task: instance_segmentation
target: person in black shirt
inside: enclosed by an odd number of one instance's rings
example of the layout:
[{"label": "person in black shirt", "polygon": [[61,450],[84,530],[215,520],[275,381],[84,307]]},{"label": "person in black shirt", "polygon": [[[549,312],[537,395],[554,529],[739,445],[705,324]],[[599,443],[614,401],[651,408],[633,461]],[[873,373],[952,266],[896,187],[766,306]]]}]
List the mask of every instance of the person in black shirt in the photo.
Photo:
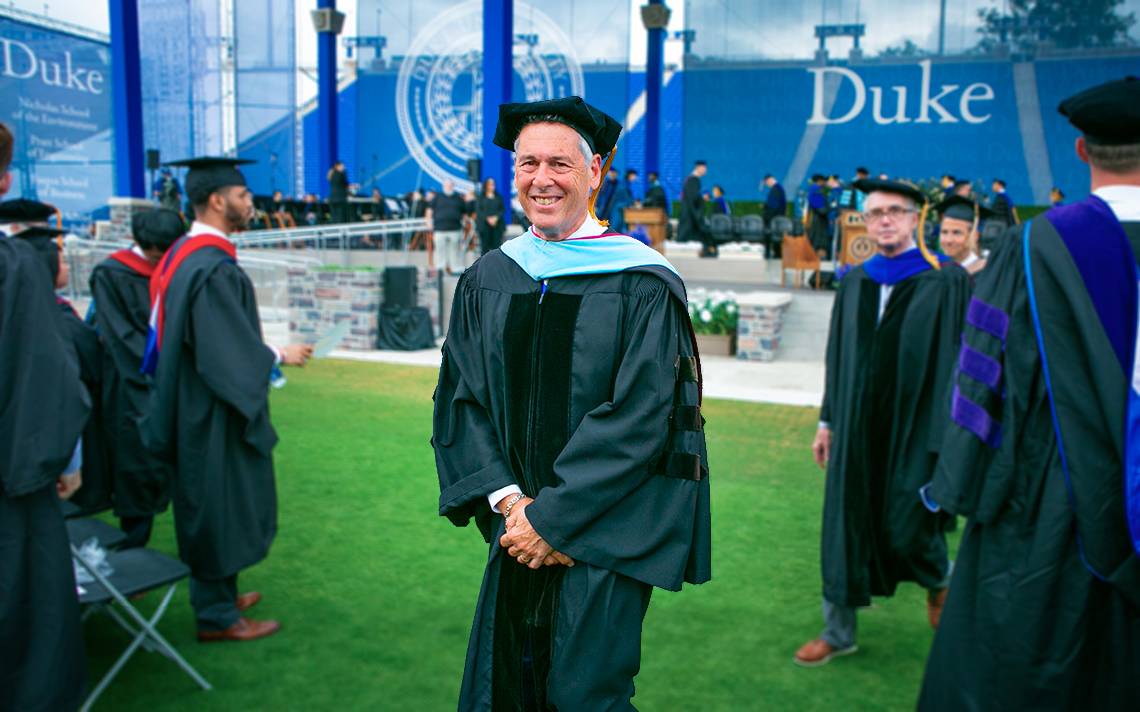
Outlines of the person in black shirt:
[{"label": "person in black shirt", "polygon": [[329,171],[327,177],[329,184],[329,194],[328,201],[330,209],[330,222],[336,224],[349,222],[348,199],[348,190],[349,182],[344,163],[338,160]]},{"label": "person in black shirt", "polygon": [[463,217],[468,211],[467,204],[463,196],[454,191],[454,181],[444,180],[441,190],[427,205],[425,217],[434,233],[435,242],[439,247],[440,262],[438,266],[450,275],[465,268],[463,241]]}]

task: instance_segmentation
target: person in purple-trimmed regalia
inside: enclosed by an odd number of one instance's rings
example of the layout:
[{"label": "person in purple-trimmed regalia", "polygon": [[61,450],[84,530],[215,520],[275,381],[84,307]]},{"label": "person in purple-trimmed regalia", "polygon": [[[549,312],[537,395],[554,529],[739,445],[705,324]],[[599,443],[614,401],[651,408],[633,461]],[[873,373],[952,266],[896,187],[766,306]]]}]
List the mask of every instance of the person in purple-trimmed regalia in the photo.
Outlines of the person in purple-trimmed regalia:
[{"label": "person in purple-trimmed regalia", "polygon": [[857,609],[869,606],[873,597],[893,596],[900,582],[914,582],[926,589],[929,624],[936,628],[950,573],[943,515],[927,512],[918,497],[918,489],[930,479],[946,421],[945,401],[969,289],[969,275],[949,259],[930,254],[921,238],[926,196],[910,183],[881,179],[861,179],[852,187],[866,194],[863,217],[879,253],[842,277],[832,312],[826,355],[825,391],[812,450],[817,464],[826,470],[821,543],[822,605],[824,629],[795,652],[794,663],[807,667],[823,665],[835,657],[856,652]]},{"label": "person in purple-trimmed regalia", "polygon": [[1093,87],[1061,103],[1060,110],[1082,134],[1076,141],[1077,155],[1090,167],[1091,195],[1083,201],[1051,209],[1000,243],[981,276],[968,310],[950,408],[952,420],[933,481],[921,492],[928,507],[968,517],[947,604],[928,661],[919,704],[920,710],[1059,709],[1140,710],[1140,395],[1137,391],[1137,308],[1140,244],[1140,81],[1130,78]]}]

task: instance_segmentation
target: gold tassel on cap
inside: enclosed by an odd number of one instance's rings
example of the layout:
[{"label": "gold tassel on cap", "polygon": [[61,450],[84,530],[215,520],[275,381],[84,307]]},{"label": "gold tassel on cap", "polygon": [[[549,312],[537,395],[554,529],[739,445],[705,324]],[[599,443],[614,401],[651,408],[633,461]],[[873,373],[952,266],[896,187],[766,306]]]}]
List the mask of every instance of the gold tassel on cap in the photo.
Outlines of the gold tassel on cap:
[{"label": "gold tassel on cap", "polygon": [[939,270],[941,265],[938,260],[927,248],[924,237],[926,219],[929,208],[929,202],[924,202],[920,215],[916,237],[918,246],[923,257],[934,269]]},{"label": "gold tassel on cap", "polygon": [[601,180],[598,187],[591,196],[588,203],[588,209],[589,215],[603,227],[608,227],[610,221],[606,220],[599,220],[595,212],[595,204],[600,193],[601,188],[605,180],[616,153],[616,145],[611,150],[601,170]]}]

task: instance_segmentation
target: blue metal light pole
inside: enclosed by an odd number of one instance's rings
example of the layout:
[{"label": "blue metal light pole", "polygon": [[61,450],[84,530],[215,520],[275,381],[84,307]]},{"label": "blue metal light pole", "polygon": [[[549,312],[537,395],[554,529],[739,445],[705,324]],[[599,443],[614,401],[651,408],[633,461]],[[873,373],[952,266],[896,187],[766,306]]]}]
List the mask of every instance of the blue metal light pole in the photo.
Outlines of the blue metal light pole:
[{"label": "blue metal light pole", "polygon": [[147,198],[144,160],[138,16],[137,0],[109,0],[109,10],[112,62],[112,96],[114,136],[114,192],[117,197]]},{"label": "blue metal light pole", "polygon": [[318,84],[317,149],[319,194],[327,197],[328,185],[326,177],[334,161],[338,159],[338,123],[337,54],[336,39],[342,28],[344,15],[336,10],[336,0],[318,0],[318,9],[313,14],[313,20],[318,36]]},{"label": "blue metal light pole", "polygon": [[508,203],[506,207],[506,221],[510,222],[511,212],[509,203],[511,194],[512,174],[512,158],[510,153],[496,146],[492,142],[497,121],[499,104],[511,102],[513,75],[513,0],[483,0],[483,21],[482,142],[482,173],[484,178],[493,178],[499,191]]},{"label": "blue metal light pole", "polygon": [[[643,22],[647,29],[646,88],[645,139],[645,171],[660,174],[660,132],[661,100],[663,77],[663,59],[665,34],[670,12],[661,0],[649,0],[649,12],[643,12]],[[652,6],[660,6],[660,11]]]}]

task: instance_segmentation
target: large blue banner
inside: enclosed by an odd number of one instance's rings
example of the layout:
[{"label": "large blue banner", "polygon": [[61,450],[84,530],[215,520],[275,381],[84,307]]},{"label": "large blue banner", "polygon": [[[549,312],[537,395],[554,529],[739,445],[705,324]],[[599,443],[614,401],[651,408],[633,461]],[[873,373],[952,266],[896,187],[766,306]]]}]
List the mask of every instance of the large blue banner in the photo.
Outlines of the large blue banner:
[{"label": "large blue banner", "polygon": [[814,173],[850,176],[856,167],[920,181],[948,174],[975,181],[975,186],[987,192],[994,177],[1005,180],[1015,204],[1047,204],[1050,187],[1058,187],[1072,200],[1088,193],[1088,172],[1074,155],[1073,142],[1078,133],[1056,112],[1060,100],[1087,87],[1137,71],[1137,55],[1025,62],[929,59],[849,65],[785,64],[781,66],[727,65],[689,70],[685,74],[684,142],[686,167],[696,158],[709,161],[707,184],[721,183],[731,199],[759,199],[758,182],[769,172],[793,189]]},{"label": "large blue banner", "polygon": [[8,198],[25,197],[56,205],[67,223],[85,222],[92,211],[106,205],[113,187],[110,49],[104,43],[0,16],[0,97],[0,120],[13,130],[16,140],[12,166],[13,186]]}]

